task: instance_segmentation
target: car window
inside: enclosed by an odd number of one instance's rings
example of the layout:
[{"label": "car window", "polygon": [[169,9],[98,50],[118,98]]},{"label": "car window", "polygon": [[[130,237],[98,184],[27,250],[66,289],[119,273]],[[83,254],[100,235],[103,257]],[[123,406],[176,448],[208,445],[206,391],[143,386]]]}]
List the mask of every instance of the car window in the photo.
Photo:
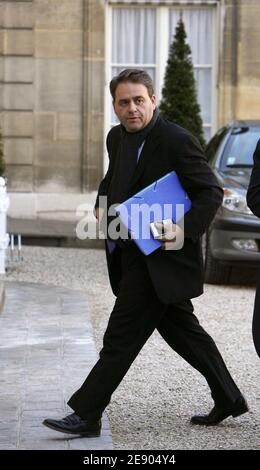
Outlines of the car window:
[{"label": "car window", "polygon": [[248,128],[234,129],[232,134],[230,136],[224,150],[223,157],[221,163],[221,167],[249,167],[253,166],[253,156],[257,143],[260,138],[260,128],[253,127],[255,128]]},{"label": "car window", "polygon": [[214,158],[219,147],[221,142],[229,130],[231,128],[227,127],[222,127],[209,142],[206,147],[205,152],[208,162],[211,163],[213,162]]}]

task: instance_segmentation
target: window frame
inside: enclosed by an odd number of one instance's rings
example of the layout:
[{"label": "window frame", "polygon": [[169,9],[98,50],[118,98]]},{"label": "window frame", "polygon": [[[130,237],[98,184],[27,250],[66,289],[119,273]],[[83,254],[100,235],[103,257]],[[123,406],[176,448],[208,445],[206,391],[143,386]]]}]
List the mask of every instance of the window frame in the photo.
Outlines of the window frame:
[{"label": "window frame", "polygon": [[[213,39],[212,64],[193,64],[194,69],[211,68],[212,72],[211,102],[212,118],[211,123],[207,123],[203,122],[203,127],[211,127],[211,138],[217,130],[217,109],[218,91],[217,87],[218,79],[218,61],[220,13],[220,5],[218,0],[214,0],[195,2],[180,1],[165,2],[162,6],[160,2],[142,3],[134,3],[130,1],[122,3],[118,2],[106,2],[105,11],[105,69],[104,130],[104,142],[106,142],[106,136],[111,126],[110,114],[111,106],[111,98],[109,88],[109,84],[112,77],[112,68],[118,66],[123,66],[128,67],[137,65],[126,62],[123,64],[116,64],[112,63],[112,13],[114,8],[152,9],[156,9],[156,19],[155,23],[156,33],[156,39],[155,64],[143,64],[147,68],[155,68],[155,92],[158,99],[158,103],[160,103],[165,71],[169,50],[169,10],[174,7],[179,8],[200,9],[211,8],[213,13]],[[108,164],[108,160],[105,156],[104,161],[104,171],[106,171]],[[104,144],[104,153],[106,156],[106,149]],[[140,68],[142,64],[137,64]]]}]

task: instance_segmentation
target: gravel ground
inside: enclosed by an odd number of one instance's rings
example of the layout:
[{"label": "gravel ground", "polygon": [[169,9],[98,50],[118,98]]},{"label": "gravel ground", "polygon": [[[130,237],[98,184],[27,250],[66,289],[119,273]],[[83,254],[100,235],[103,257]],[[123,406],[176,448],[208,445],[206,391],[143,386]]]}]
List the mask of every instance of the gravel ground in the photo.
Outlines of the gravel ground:
[{"label": "gravel ground", "polygon": [[[195,310],[201,323],[214,338],[232,374],[248,401],[250,408],[250,412],[236,419],[229,418],[216,428],[193,427],[188,422],[193,413],[209,411],[213,405],[206,381],[176,354],[169,347],[156,332],[150,338],[114,394],[107,410],[111,427],[115,449],[260,449],[259,429],[260,419],[260,361],[256,354],[252,343],[251,330],[251,322],[254,297],[254,286],[216,286],[206,285],[204,295],[194,300]],[[84,290],[88,297],[97,350],[102,347],[102,338],[114,300],[108,281],[104,251],[100,250],[25,246],[23,250],[24,261],[13,266],[5,276],[6,280],[36,282]]]}]

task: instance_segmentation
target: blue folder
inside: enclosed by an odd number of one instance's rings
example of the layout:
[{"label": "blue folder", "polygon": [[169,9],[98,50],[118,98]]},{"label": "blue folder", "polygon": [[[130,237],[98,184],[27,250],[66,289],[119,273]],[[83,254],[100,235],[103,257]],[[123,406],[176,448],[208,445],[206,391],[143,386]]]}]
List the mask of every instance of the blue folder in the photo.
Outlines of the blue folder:
[{"label": "blue folder", "polygon": [[183,212],[185,213],[191,208],[191,202],[187,194],[183,188],[175,171],[172,171],[145,188],[115,208],[116,212],[121,224],[127,229],[131,237],[146,256],[162,246],[162,241],[155,239],[152,234],[150,226],[151,222],[159,222],[165,219],[171,219],[175,224],[179,219],[178,215],[179,211],[175,209],[177,205],[183,205]]}]

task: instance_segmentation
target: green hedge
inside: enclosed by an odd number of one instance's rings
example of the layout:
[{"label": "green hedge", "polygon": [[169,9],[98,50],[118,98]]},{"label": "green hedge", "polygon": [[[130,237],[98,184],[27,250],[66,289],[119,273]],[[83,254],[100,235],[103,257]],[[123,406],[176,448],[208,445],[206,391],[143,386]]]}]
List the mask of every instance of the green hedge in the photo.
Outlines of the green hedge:
[{"label": "green hedge", "polygon": [[196,82],[194,76],[194,70],[192,60],[190,47],[186,41],[186,36],[185,26],[181,16],[176,28],[175,36],[171,45],[164,79],[164,84],[162,92],[162,98],[160,106],[160,112],[166,118],[189,130],[194,135],[198,138],[204,148],[205,142],[203,132],[203,125],[200,113],[200,107],[197,98]]}]

